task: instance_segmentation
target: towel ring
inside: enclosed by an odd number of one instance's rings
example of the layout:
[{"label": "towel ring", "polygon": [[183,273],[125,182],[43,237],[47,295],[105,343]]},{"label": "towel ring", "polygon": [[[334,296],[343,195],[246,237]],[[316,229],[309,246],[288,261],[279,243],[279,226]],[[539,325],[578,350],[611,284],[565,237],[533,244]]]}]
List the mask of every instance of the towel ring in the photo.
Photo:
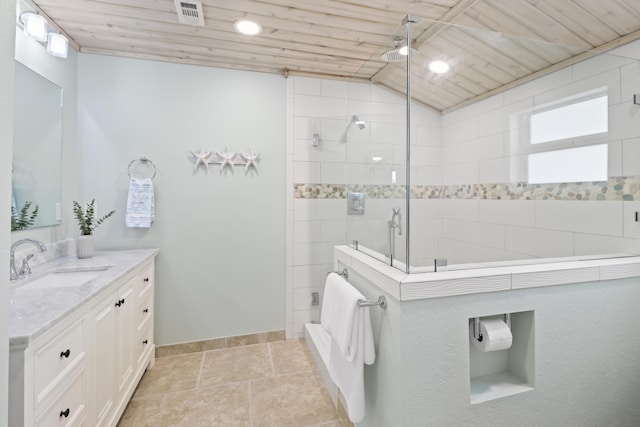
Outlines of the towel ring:
[{"label": "towel ring", "polygon": [[153,174],[150,179],[154,179],[157,173],[157,169],[155,165],[151,160],[144,156],[138,158],[131,161],[128,166],[128,174],[130,178],[133,178],[131,174],[131,168],[134,163],[139,162],[145,164],[149,163],[152,166],[153,170]]}]

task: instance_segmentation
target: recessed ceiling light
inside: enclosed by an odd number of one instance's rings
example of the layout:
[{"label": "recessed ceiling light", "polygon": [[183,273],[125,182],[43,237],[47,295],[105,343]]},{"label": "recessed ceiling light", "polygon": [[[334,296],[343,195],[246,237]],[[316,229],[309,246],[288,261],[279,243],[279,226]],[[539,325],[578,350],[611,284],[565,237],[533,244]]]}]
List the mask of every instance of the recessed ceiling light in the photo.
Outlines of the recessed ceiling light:
[{"label": "recessed ceiling light", "polygon": [[234,27],[237,31],[243,34],[248,35],[256,35],[262,32],[262,27],[257,23],[253,21],[247,20],[240,20],[235,22]]},{"label": "recessed ceiling light", "polygon": [[375,155],[373,156],[372,157],[372,161],[375,162],[379,162],[383,159],[382,156]]},{"label": "recessed ceiling light", "polygon": [[429,63],[429,69],[433,72],[437,74],[442,74],[448,72],[450,69],[450,65],[447,63],[443,61],[439,60],[435,60]]}]

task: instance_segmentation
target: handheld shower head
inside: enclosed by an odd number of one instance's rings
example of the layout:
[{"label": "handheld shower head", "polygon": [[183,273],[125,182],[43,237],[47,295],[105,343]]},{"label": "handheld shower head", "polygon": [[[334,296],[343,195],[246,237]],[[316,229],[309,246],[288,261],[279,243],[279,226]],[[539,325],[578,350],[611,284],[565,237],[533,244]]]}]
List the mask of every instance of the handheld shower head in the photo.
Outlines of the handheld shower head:
[{"label": "handheld shower head", "polygon": [[[402,234],[402,215],[401,210],[399,206],[397,206],[392,208],[392,218],[390,222],[390,227],[396,228],[398,231],[398,235],[401,236]],[[396,220],[397,217],[397,222]]]}]

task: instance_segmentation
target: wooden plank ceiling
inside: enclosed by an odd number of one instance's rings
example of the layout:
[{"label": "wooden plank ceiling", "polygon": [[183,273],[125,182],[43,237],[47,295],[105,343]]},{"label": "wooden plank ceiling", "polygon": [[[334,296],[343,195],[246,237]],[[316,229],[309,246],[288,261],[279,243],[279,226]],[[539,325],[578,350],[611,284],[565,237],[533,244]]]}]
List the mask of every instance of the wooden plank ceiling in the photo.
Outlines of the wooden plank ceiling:
[{"label": "wooden plank ceiling", "polygon": [[[111,55],[262,72],[291,74],[372,82],[401,93],[405,91],[405,66],[401,63],[387,63],[380,58],[383,53],[394,47],[394,37],[404,35],[403,18],[408,14],[418,16],[420,21],[412,26],[413,46],[419,51],[414,57],[412,87],[415,100],[440,111],[447,111],[477,100],[586,57],[640,37],[640,0],[229,0],[202,0],[205,25],[201,27],[180,24],[173,0],[35,0],[34,4],[62,30],[80,52]],[[234,31],[233,23],[242,17],[262,24],[263,32],[256,36],[245,36]],[[444,75],[435,75],[427,70],[426,64],[434,58],[445,59],[453,65],[452,71]]]}]

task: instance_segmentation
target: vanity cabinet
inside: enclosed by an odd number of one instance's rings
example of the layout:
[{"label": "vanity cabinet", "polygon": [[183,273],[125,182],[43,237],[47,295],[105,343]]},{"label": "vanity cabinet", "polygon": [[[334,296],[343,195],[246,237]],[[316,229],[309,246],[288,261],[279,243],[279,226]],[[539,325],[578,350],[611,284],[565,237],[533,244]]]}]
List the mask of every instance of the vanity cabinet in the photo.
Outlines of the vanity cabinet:
[{"label": "vanity cabinet", "polygon": [[31,345],[23,348],[10,348],[10,371],[9,426],[76,426],[81,425],[86,421],[88,404],[87,387],[87,363],[88,355],[86,329],[86,318],[76,315],[65,321],[42,336]]},{"label": "vanity cabinet", "polygon": [[133,350],[133,362],[136,372],[145,368],[148,360],[153,360],[154,346],[154,287],[154,272],[153,265],[139,273],[134,289],[136,305],[134,317],[135,331],[135,336]]},{"label": "vanity cabinet", "polygon": [[[94,412],[95,426],[114,426],[123,412],[145,369],[154,359],[153,335],[145,335],[145,348],[148,350],[141,354],[138,350],[140,344],[139,321],[139,306],[149,307],[144,317],[149,324],[153,321],[152,305],[148,302],[153,300],[153,263],[145,266],[131,278],[103,297],[91,310],[92,326],[94,341],[95,365],[93,386],[94,392]],[[140,296],[145,298],[140,301]],[[141,289],[147,290],[141,293]]]},{"label": "vanity cabinet", "polygon": [[117,395],[123,395],[130,386],[133,379],[133,351],[135,331],[134,318],[134,310],[135,306],[134,295],[134,286],[136,279],[133,279],[121,286],[118,290],[115,300],[111,300],[116,308],[116,333],[115,338],[116,358],[116,362]]},{"label": "vanity cabinet", "polygon": [[94,359],[94,382],[95,386],[94,403],[96,426],[106,426],[116,404],[116,322],[117,308],[115,304],[117,293],[112,291],[104,300],[97,304],[91,312],[90,324],[93,336],[95,340],[93,347],[95,355]]},{"label": "vanity cabinet", "polygon": [[10,359],[9,426],[67,427],[76,426],[116,426],[145,370],[153,364],[155,353],[153,329],[154,262],[152,257],[137,265],[72,309],[70,314],[40,335],[21,346],[11,343]]}]

